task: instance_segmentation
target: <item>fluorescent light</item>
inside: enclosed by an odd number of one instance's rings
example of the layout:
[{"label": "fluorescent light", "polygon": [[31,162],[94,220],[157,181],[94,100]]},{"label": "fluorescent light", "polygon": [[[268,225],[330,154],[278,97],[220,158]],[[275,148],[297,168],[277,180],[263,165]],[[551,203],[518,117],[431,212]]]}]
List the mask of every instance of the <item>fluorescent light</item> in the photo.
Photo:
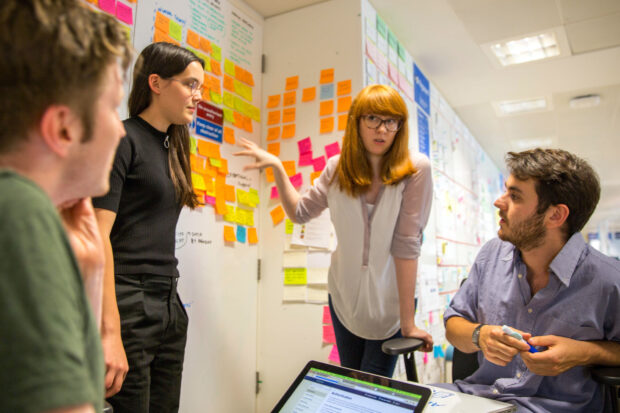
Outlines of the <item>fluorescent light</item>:
[{"label": "fluorescent light", "polygon": [[541,147],[542,148],[547,148],[551,147],[553,142],[553,138],[546,137],[548,138],[535,138],[523,139],[511,140],[510,142],[513,149],[519,151]]},{"label": "fluorescent light", "polygon": [[549,106],[546,97],[535,98],[495,102],[493,104],[498,115],[501,116],[513,115],[523,113],[543,111],[549,109]]},{"label": "fluorescent light", "polygon": [[532,35],[518,39],[514,39],[503,42],[490,45],[491,50],[502,66],[506,66],[554,57],[560,55],[560,49],[555,32],[551,31]]}]

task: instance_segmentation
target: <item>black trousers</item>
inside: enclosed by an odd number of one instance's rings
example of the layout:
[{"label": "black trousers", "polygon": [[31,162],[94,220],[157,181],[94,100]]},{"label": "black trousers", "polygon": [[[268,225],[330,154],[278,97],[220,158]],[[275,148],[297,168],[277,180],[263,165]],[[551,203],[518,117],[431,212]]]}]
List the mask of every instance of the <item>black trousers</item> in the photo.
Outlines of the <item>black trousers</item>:
[{"label": "black trousers", "polygon": [[107,400],[114,407],[114,413],[159,413],[178,412],[184,354],[187,334],[188,318],[177,293],[177,277],[146,275],[116,275],[116,293],[121,322],[121,335],[129,365],[129,370],[120,392]]}]

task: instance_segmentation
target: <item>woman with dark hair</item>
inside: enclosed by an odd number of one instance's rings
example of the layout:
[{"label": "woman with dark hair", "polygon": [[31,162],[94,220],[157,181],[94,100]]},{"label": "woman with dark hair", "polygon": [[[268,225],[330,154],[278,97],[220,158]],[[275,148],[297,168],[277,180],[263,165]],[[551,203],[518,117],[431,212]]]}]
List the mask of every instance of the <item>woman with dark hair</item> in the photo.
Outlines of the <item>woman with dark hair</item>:
[{"label": "woman with dark hair", "polygon": [[332,257],[328,280],[329,302],[340,359],[343,366],[391,377],[396,363],[396,357],[383,354],[380,344],[389,339],[402,336],[424,339],[423,351],[432,350],[432,336],[415,326],[415,288],[422,233],[428,219],[432,197],[432,186],[430,162],[424,155],[410,153],[408,147],[408,112],[404,101],[393,88],[382,85],[371,85],[362,90],[353,101],[348,117],[341,156],[330,158],[326,168],[309,191],[300,196],[290,182],[280,160],[248,140],[242,140],[243,150],[235,155],[253,156],[257,161],[244,169],[272,167],[283,207],[293,222],[303,223],[317,216],[328,206],[338,241],[338,246]]},{"label": "woman with dark hair", "polygon": [[92,200],[106,248],[102,327],[102,340],[106,365],[106,394],[116,413],[177,412],[179,403],[182,370],[188,320],[176,290],[178,274],[175,252],[175,228],[181,209],[185,206],[193,208],[200,204],[193,191],[189,158],[190,140],[188,128],[201,95],[204,62],[186,49],[167,43],[155,43],[146,47],[137,59],[129,102],[130,119],[123,121],[127,134],[119,145],[110,178],[110,191],[106,196]]}]

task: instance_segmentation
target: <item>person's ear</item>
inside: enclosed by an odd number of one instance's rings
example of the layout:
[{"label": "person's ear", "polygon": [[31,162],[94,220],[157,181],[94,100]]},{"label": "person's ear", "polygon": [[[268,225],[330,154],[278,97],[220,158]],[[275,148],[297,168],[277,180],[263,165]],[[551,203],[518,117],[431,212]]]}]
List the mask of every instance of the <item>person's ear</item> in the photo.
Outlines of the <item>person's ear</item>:
[{"label": "person's ear", "polygon": [[551,205],[547,212],[547,222],[549,228],[559,228],[563,226],[567,219],[570,213],[569,208],[564,204],[558,204],[556,205]]},{"label": "person's ear", "polygon": [[65,105],[51,105],[45,109],[39,124],[39,132],[42,139],[51,151],[61,157],[66,157],[73,145],[80,142],[82,138],[83,128],[80,119],[70,107]]},{"label": "person's ear", "polygon": [[162,84],[162,80],[163,80],[159,75],[155,74],[150,74],[148,78],[149,89],[150,88],[152,92],[158,95],[161,93]]}]

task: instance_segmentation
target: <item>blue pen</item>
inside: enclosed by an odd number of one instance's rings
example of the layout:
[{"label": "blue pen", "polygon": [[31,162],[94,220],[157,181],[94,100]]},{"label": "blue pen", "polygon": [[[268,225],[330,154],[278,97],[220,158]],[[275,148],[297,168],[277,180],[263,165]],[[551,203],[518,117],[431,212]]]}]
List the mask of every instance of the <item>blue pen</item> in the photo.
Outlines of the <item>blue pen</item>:
[{"label": "blue pen", "polygon": [[525,343],[530,347],[528,351],[531,353],[535,353],[539,352],[539,351],[525,340],[523,338],[518,332],[516,332],[506,325],[502,325],[502,331],[506,334],[516,339]]}]

